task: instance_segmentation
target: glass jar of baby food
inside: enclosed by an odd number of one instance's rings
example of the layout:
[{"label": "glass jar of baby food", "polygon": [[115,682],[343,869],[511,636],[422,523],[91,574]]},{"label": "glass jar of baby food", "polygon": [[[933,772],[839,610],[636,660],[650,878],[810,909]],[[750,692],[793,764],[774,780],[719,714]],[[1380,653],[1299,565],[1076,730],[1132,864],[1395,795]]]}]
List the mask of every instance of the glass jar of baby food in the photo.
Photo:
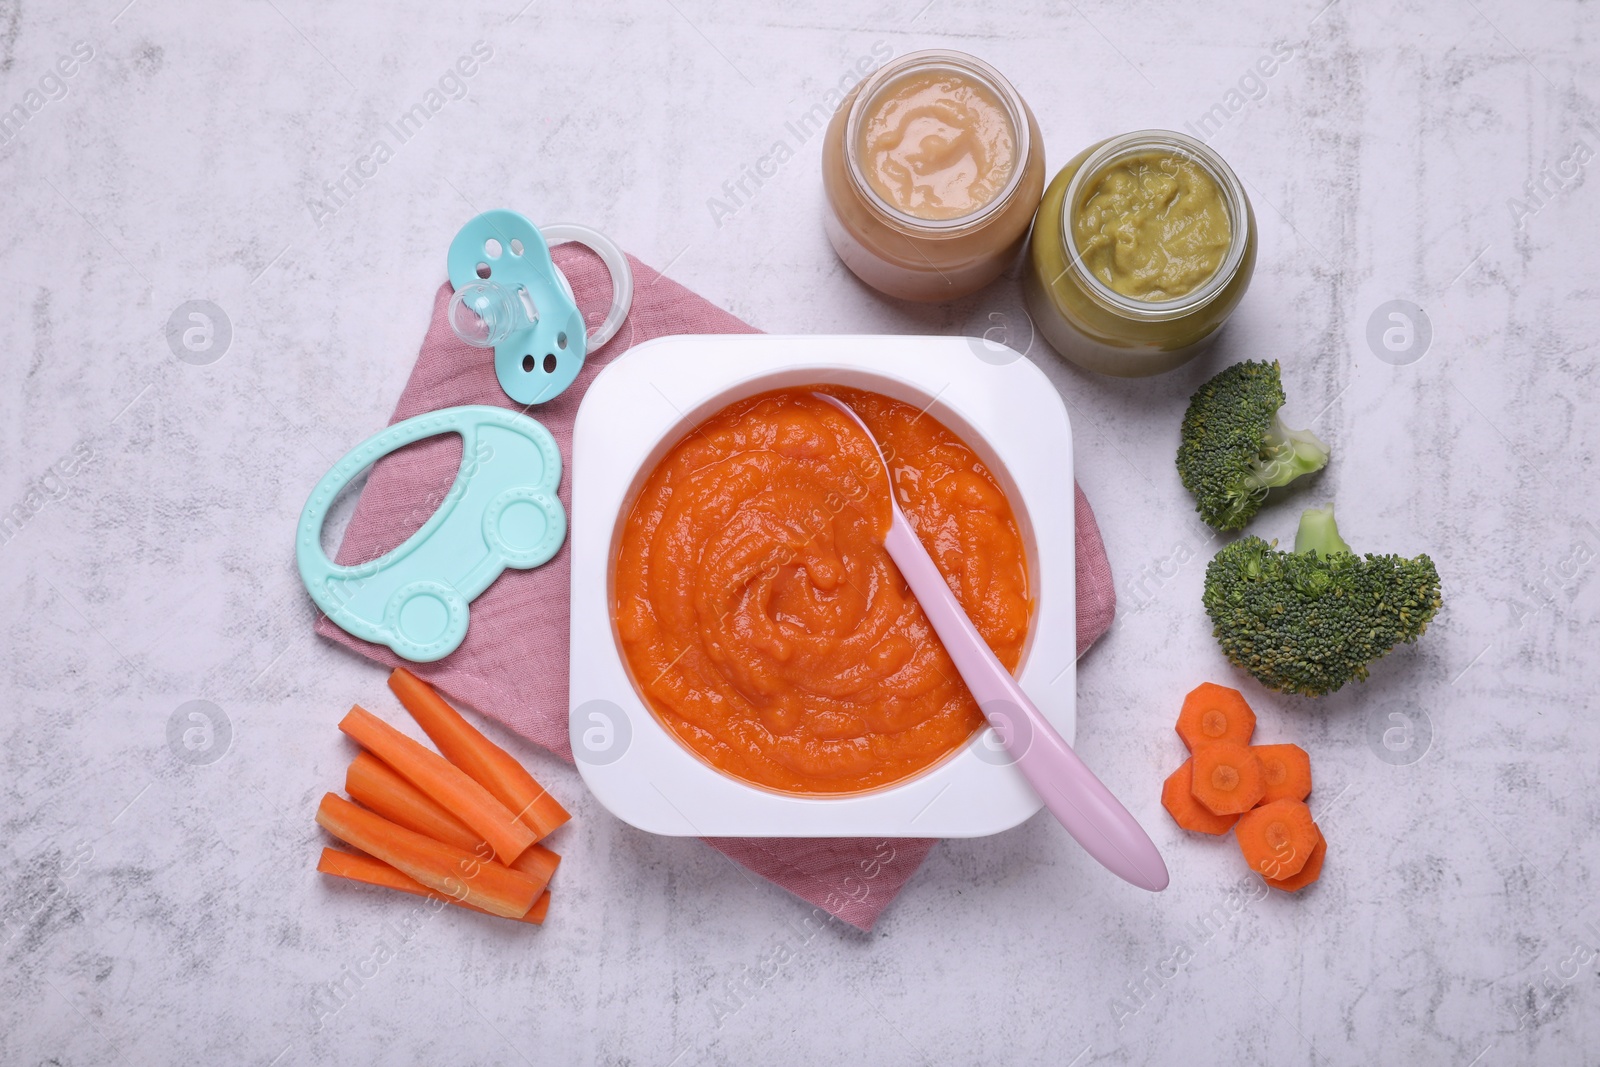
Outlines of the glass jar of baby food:
[{"label": "glass jar of baby food", "polygon": [[1076,155],[1050,182],[1035,218],[1023,278],[1025,302],[1037,330],[1062,355],[1086,369],[1115,376],[1145,376],[1171,370],[1203,351],[1214,339],[1248,287],[1256,256],[1256,227],[1251,206],[1237,175],[1213,149],[1192,137],[1171,131],[1143,130],[1104,140]]},{"label": "glass jar of baby food", "polygon": [[1016,258],[1044,186],[1043,143],[1033,114],[1012,85],[994,68],[972,56],[953,51],[927,50],[907,54],[869,76],[841,103],[829,125],[823,144],[823,180],[829,207],[824,223],[830,242],[844,263],[865,283],[890,296],[917,301],[941,301],[970,294],[996,278]]}]

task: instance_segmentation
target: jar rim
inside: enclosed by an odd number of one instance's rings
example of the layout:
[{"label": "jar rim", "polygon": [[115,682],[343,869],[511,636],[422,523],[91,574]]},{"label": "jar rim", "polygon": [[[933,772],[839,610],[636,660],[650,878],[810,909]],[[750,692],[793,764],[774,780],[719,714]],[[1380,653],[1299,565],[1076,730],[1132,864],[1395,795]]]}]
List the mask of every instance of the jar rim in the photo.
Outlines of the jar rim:
[{"label": "jar rim", "polygon": [[[1064,193],[1060,222],[1060,234],[1069,268],[1089,295],[1112,311],[1143,321],[1161,321],[1177,318],[1203,308],[1222,293],[1238,271],[1246,255],[1250,237],[1250,214],[1243,186],[1234,171],[1216,151],[1202,141],[1173,130],[1145,129],[1109,138],[1090,153],[1077,170]],[[1203,284],[1182,296],[1170,300],[1144,301],[1118,292],[1094,274],[1084,262],[1071,225],[1084,184],[1102,173],[1108,166],[1128,156],[1153,150],[1167,150],[1199,165],[1222,191],[1231,227],[1229,250],[1223,260]]]},{"label": "jar rim", "polygon": [[[994,67],[970,54],[947,49],[927,49],[908,53],[876,70],[858,86],[847,116],[844,130],[846,171],[857,194],[888,223],[914,236],[937,238],[959,236],[977,228],[1004,209],[1021,185],[1032,144],[1026,107],[1015,87]],[[1016,146],[1015,163],[1005,185],[995,197],[974,211],[947,219],[926,219],[895,208],[867,181],[859,154],[860,133],[866,106],[891,80],[922,70],[937,70],[943,68],[961,74],[988,88],[1002,102],[1013,130]]]}]

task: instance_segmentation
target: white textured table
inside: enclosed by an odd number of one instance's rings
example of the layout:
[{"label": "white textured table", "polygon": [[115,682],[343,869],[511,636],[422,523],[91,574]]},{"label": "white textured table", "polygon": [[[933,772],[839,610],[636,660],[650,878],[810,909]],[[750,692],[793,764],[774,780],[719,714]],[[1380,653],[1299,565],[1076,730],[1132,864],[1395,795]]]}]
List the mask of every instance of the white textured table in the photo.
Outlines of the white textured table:
[{"label": "white textured table", "polygon": [[[1580,1063],[1600,1046],[1596,658],[1596,203],[1588,165],[1600,141],[1599,12],[1578,3],[1249,3],[1226,15],[1187,5],[886,3],[801,5],[783,14],[702,0],[641,0],[623,5],[322,5],[292,0],[199,7],[160,0],[0,10],[0,164],[5,178],[0,465],[4,725],[0,750],[0,1062],[11,1063],[568,1063],[1053,1062]],[[817,142],[790,129],[861,56],[940,44],[976,52],[1009,74],[1037,112],[1053,167],[1099,137],[1143,126],[1201,126],[1246,181],[1261,227],[1261,264],[1224,344],[1205,363],[1153,381],[1093,379],[1033,350],[1072,406],[1081,478],[1105,531],[1123,602],[1119,626],[1081,663],[1079,747],[1156,833],[1174,873],[1170,891],[1152,898],[1105,876],[1043,817],[998,838],[942,844],[871,935],[802,925],[810,909],[693,841],[651,838],[620,825],[582,796],[576,773],[523,743],[510,743],[576,802],[552,923],[530,935],[456,913],[407,926],[406,899],[330,885],[313,874],[316,797],[339,782],[349,752],[332,725],[352,697],[382,697],[383,673],[317,639],[290,560],[302,497],[334,458],[385,421],[407,374],[452,233],[476,209],[502,205],[603,228],[647,261],[763,329],[780,332],[978,332],[1000,322],[1027,343],[1013,286],[926,311],[885,304],[848,277],[821,237]],[[1337,456],[1319,482],[1274,504],[1253,529],[1288,538],[1299,505],[1336,498],[1346,538],[1362,549],[1433,553],[1446,580],[1446,608],[1421,644],[1380,664],[1371,682],[1318,702],[1258,696],[1262,739],[1298,741],[1312,752],[1331,858],[1314,891],[1261,899],[1233,846],[1187,839],[1161,813],[1156,792],[1181,751],[1170,726],[1182,693],[1201,678],[1230,678],[1197,601],[1210,545],[1171,469],[1177,419],[1193,386],[1226,361],[1281,358],[1294,422],[1313,425]],[[1368,319],[1390,299],[1424,308],[1432,342],[1397,365],[1368,346]],[[190,700],[213,701],[232,733],[214,763],[179,760],[167,723]],[[180,361],[167,326],[189,300],[213,301],[230,326]],[[731,213],[709,203],[782,142],[793,156]],[[482,40],[464,99],[426,96]],[[1246,75],[1277,47],[1293,56],[1259,82]],[[323,1018],[332,982],[351,994]]]}]

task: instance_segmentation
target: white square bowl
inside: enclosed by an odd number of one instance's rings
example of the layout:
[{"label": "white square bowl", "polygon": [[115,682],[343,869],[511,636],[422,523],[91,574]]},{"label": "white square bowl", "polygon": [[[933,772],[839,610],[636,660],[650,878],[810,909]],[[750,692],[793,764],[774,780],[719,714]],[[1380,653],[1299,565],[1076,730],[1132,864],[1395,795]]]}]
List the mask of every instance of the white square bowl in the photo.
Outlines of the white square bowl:
[{"label": "white square bowl", "polygon": [[973,837],[1009,830],[1042,806],[989,727],[951,757],[899,785],[843,796],[800,796],[757,787],[717,770],[681,744],[644,703],[630,677],[612,619],[612,574],[621,528],[642,484],[669,449],[705,418],[738,399],[775,389],[822,383],[873,390],[925,409],[971,446],[1006,490],[1025,542],[1034,610],[1018,678],[1025,691],[1069,743],[1074,738],[1076,629],[1073,461],[1070,424],[1064,403],[1043,372],[1018,353],[970,337],[685,335],[657,338],[628,351],[604,369],[588,388],[576,420],[572,448],[570,729],[577,765],[590,790],[614,815],[643,830],[673,836],[830,837]]}]

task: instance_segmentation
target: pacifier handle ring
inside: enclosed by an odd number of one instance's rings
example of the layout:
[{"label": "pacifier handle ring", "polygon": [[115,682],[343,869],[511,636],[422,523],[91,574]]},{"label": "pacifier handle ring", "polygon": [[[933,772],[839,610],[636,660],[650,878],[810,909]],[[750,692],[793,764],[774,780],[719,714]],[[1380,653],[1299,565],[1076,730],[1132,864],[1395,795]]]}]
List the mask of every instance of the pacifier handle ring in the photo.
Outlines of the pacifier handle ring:
[{"label": "pacifier handle ring", "polygon": [[[603,234],[591,228],[576,224],[551,224],[538,227],[549,245],[571,242],[582,244],[592,251],[602,260],[611,277],[613,292],[611,305],[605,318],[598,326],[587,331],[587,344],[590,351],[598,349],[615,336],[630,310],[633,296],[633,278],[631,268],[626,256],[616,244]],[[557,273],[570,296],[570,285],[558,268]]]}]

